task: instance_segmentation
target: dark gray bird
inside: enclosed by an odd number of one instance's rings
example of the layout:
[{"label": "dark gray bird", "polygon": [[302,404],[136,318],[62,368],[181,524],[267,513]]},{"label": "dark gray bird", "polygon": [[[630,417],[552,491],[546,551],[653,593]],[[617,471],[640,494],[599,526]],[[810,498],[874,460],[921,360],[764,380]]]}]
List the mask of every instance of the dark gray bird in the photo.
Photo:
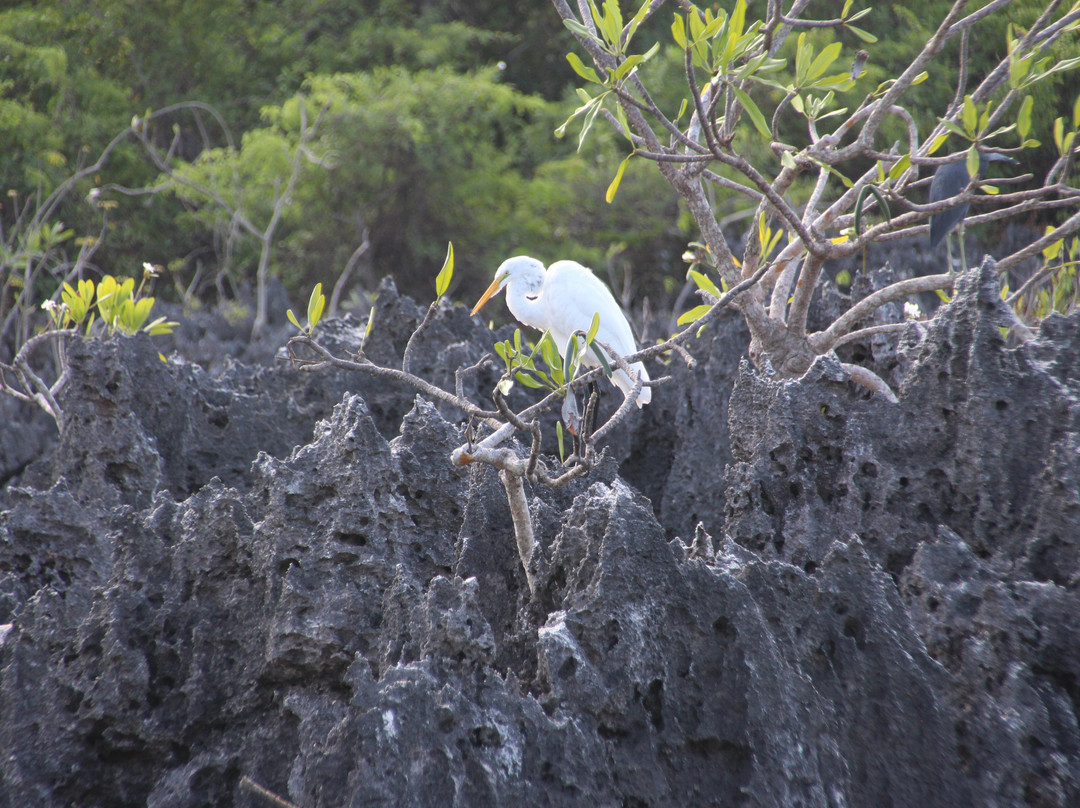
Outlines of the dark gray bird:
[{"label": "dark gray bird", "polygon": [[[968,185],[971,179],[964,160],[940,166],[934,175],[930,189],[930,203],[939,202],[961,193]],[[970,203],[965,203],[932,215],[930,219],[930,246],[935,249],[955,227],[959,226],[958,237],[961,253],[961,261],[964,262],[963,224],[970,207]],[[994,152],[980,153],[979,174],[980,178],[986,179],[989,162],[1004,162],[1015,164],[1019,161],[1009,156]],[[947,249],[950,273],[952,269],[951,244],[947,240]]]}]

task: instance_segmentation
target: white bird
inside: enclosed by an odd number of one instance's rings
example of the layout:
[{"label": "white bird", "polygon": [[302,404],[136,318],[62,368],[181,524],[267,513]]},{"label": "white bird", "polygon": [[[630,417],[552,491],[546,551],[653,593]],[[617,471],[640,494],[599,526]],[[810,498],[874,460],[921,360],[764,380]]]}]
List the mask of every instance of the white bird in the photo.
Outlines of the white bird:
[{"label": "white bird", "polygon": [[[545,270],[543,263],[528,256],[516,256],[503,262],[495,274],[494,280],[472,310],[474,315],[496,294],[506,288],[507,304],[511,312],[522,324],[544,331],[549,330],[560,351],[565,350],[571,334],[577,331],[589,332],[595,313],[599,315],[599,324],[595,339],[607,343],[621,356],[627,356],[638,350],[629,322],[606,285],[587,268],[576,262],[567,260],[557,261]],[[634,384],[626,371],[613,367],[612,382],[628,396]],[[635,402],[640,407],[651,401],[651,389],[643,386]],[[583,355],[582,366],[599,367],[598,359],[589,351]],[[646,383],[649,375],[640,361],[631,365]]]}]

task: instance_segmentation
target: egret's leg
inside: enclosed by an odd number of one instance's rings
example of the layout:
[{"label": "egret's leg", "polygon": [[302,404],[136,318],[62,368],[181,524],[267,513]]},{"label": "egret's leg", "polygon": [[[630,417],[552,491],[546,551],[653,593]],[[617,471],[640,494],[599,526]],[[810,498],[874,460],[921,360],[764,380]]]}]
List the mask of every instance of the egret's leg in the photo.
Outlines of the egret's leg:
[{"label": "egret's leg", "polygon": [[562,421],[565,427],[565,431],[569,432],[572,442],[571,456],[579,456],[583,448],[580,444],[582,426],[582,419],[577,404],[576,396],[571,389],[564,399],[562,410]]},{"label": "egret's leg", "polygon": [[947,274],[951,276],[954,274],[954,269],[952,247],[952,243],[953,233],[946,233],[945,239],[947,250]]},{"label": "egret's leg", "polygon": [[585,416],[589,423],[585,424],[585,435],[591,435],[595,427],[596,415],[596,407],[589,408],[588,404],[595,396],[598,401],[599,393],[599,387],[595,381],[589,384],[588,394],[586,397],[586,412]]},{"label": "egret's leg", "polygon": [[966,272],[968,268],[966,260],[965,249],[965,229],[964,224],[962,221],[957,228],[957,235],[959,242],[959,247],[961,259],[961,273]]}]

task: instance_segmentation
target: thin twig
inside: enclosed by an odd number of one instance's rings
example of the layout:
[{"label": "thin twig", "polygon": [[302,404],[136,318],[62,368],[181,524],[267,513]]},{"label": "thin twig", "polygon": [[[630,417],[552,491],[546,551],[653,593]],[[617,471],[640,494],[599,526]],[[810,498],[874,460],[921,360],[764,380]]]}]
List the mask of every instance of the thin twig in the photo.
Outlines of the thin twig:
[{"label": "thin twig", "polygon": [[402,370],[406,373],[411,373],[411,363],[416,341],[421,333],[426,329],[434,317],[439,308],[442,297],[435,299],[429,306],[424,317],[413,331],[408,340],[403,354],[402,365]]},{"label": "thin twig", "polygon": [[277,808],[298,808],[298,806],[262,786],[246,775],[242,776],[239,784],[241,788],[257,795],[265,800]]},{"label": "thin twig", "polygon": [[371,245],[369,229],[364,227],[360,243],[350,256],[344,268],[335,283],[328,305],[327,318],[336,317],[341,294],[348,280],[358,264],[361,257],[369,250]]}]

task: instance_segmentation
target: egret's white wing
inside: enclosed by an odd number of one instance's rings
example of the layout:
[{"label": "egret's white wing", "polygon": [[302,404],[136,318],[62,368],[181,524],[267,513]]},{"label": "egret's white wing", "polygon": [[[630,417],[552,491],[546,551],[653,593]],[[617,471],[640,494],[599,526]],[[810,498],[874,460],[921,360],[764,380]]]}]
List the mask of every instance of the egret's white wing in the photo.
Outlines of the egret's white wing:
[{"label": "egret's white wing", "polygon": [[[598,340],[608,344],[622,357],[638,351],[629,322],[607,286],[585,267],[573,261],[558,261],[548,267],[543,296],[549,319],[549,327],[562,352],[573,331],[588,332],[595,314],[599,314]],[[611,379],[624,393],[629,393],[633,386],[628,374],[616,368]],[[651,400],[651,390],[644,388],[638,398],[639,406]],[[583,364],[594,367],[598,364],[590,352],[583,357]],[[648,375],[641,363],[635,363],[635,369],[648,381]]]}]

